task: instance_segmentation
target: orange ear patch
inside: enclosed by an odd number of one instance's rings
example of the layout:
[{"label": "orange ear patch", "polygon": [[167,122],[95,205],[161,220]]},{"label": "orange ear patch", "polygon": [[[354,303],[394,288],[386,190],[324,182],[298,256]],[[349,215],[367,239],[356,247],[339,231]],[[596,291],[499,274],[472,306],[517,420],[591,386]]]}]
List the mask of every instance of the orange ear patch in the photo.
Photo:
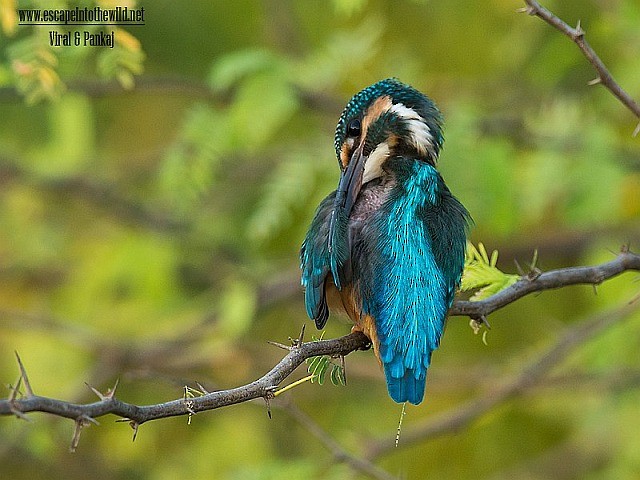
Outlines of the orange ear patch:
[{"label": "orange ear patch", "polygon": [[389,110],[393,105],[391,97],[387,95],[378,98],[370,105],[363,119],[362,126],[362,136],[365,137],[369,126],[375,122],[380,116]]},{"label": "orange ear patch", "polygon": [[353,142],[345,141],[342,145],[340,153],[340,161],[342,165],[342,170],[346,169],[350,159],[350,151],[353,146]]}]

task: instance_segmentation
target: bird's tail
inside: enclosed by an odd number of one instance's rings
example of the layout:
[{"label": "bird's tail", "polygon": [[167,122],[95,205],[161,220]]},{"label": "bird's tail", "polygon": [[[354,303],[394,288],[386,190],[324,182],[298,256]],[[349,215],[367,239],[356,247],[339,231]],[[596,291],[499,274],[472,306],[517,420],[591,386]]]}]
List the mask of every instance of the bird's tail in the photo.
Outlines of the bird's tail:
[{"label": "bird's tail", "polygon": [[388,391],[389,394],[394,401],[398,403],[410,402],[415,405],[421,403],[424,397],[426,381],[426,367],[422,369],[418,370],[407,368],[403,365],[402,356],[396,355],[392,361],[387,363],[383,362]]}]

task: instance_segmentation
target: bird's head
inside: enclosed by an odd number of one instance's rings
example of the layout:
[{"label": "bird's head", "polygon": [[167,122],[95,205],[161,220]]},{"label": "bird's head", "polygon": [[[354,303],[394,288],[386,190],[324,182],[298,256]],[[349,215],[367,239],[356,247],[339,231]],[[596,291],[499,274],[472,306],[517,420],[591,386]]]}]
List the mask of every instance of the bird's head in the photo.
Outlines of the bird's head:
[{"label": "bird's head", "polygon": [[378,82],[357,93],[348,103],[341,115],[336,129],[335,140],[335,148],[341,170],[341,176],[336,197],[336,210],[340,209],[348,215],[362,186],[366,183],[384,175],[384,166],[387,159],[397,156],[420,160],[435,166],[443,140],[441,127],[442,117],[434,102],[417,90],[395,79],[387,79]]},{"label": "bird's head", "polygon": [[342,113],[336,129],[335,140],[335,147],[341,169],[345,170],[354,158],[355,153],[364,158],[364,183],[379,176],[381,167],[387,158],[396,155],[406,156],[435,165],[443,140],[441,129],[442,117],[434,102],[417,90],[392,78],[380,81],[359,92],[350,100]]}]

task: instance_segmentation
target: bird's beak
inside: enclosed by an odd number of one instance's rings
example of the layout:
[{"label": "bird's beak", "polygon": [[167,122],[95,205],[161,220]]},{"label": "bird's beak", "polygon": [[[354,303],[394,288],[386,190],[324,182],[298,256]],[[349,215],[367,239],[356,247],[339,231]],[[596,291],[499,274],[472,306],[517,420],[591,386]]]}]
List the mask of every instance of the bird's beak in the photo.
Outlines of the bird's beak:
[{"label": "bird's beak", "polygon": [[335,209],[341,209],[347,218],[351,212],[353,206],[360,191],[362,184],[364,168],[367,158],[363,153],[364,147],[364,142],[362,142],[353,153],[347,167],[342,173],[338,185],[335,201]]},{"label": "bird's beak", "polygon": [[[347,234],[348,219],[354,204],[360,191],[362,184],[364,169],[367,158],[363,153],[364,147],[364,142],[362,142],[353,153],[346,169],[342,171],[335,197],[334,206],[330,220],[329,229],[329,251],[332,252],[341,244]],[[336,279],[337,267],[331,267]]]}]

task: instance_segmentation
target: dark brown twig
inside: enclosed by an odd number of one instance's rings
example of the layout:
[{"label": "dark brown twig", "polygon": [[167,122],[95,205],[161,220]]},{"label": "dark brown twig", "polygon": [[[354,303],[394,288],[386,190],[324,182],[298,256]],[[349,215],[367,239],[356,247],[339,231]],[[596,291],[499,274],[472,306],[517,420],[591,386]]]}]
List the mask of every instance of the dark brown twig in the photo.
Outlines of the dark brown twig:
[{"label": "dark brown twig", "polygon": [[[211,392],[199,397],[191,398],[187,401],[180,399],[155,405],[138,406],[121,401],[113,395],[106,395],[99,401],[88,404],[75,404],[34,394],[28,395],[23,398],[14,398],[0,401],[0,415],[13,415],[39,411],[75,420],[100,417],[109,414],[113,414],[131,421],[139,425],[152,420],[174,416],[186,415],[244,402],[266,396],[308,358],[320,355],[345,355],[356,350],[368,347],[370,342],[364,334],[356,332],[337,339],[305,343],[291,348],[288,354],[264,376],[249,384],[229,390]],[[22,374],[20,379],[24,381]]]},{"label": "dark brown twig", "polygon": [[378,480],[393,480],[397,478],[369,461],[363,458],[353,455],[346,450],[311,418],[296,406],[290,403],[280,405],[284,410],[319,441],[333,456],[335,461],[347,464],[351,468],[356,471]]},{"label": "dark brown twig", "polygon": [[[587,342],[599,333],[612,326],[617,324],[638,310],[639,304],[637,298],[630,302],[613,310],[598,314],[578,324],[569,330],[553,345],[544,353],[539,356],[510,381],[480,397],[472,400],[452,410],[430,419],[424,424],[402,433],[402,445],[406,446],[458,431],[501,404],[530,389],[543,380],[552,369],[563,361],[577,348]],[[390,437],[370,443],[366,457],[373,460],[394,450],[395,444],[394,439]]]},{"label": "dark brown twig", "polygon": [[[535,0],[524,0],[528,6],[520,10],[531,15],[537,16],[561,32],[572,40],[579,48],[583,54],[595,69],[598,76],[593,80],[589,82],[590,85],[601,84],[611,92],[629,110],[640,120],[640,106],[615,80],[603,62],[589,44],[585,38],[585,32],[578,21],[576,28],[570,26],[550,11],[542,6]],[[640,122],[634,131],[634,136],[640,132]]]},{"label": "dark brown twig", "polygon": [[571,285],[586,284],[597,285],[628,270],[640,271],[640,255],[630,252],[625,248],[614,260],[595,266],[564,268],[542,273],[533,279],[524,277],[511,286],[486,299],[479,301],[455,301],[449,312],[449,316],[467,316],[478,319],[482,318],[522,297],[532,293],[551,289],[555,289]]}]

